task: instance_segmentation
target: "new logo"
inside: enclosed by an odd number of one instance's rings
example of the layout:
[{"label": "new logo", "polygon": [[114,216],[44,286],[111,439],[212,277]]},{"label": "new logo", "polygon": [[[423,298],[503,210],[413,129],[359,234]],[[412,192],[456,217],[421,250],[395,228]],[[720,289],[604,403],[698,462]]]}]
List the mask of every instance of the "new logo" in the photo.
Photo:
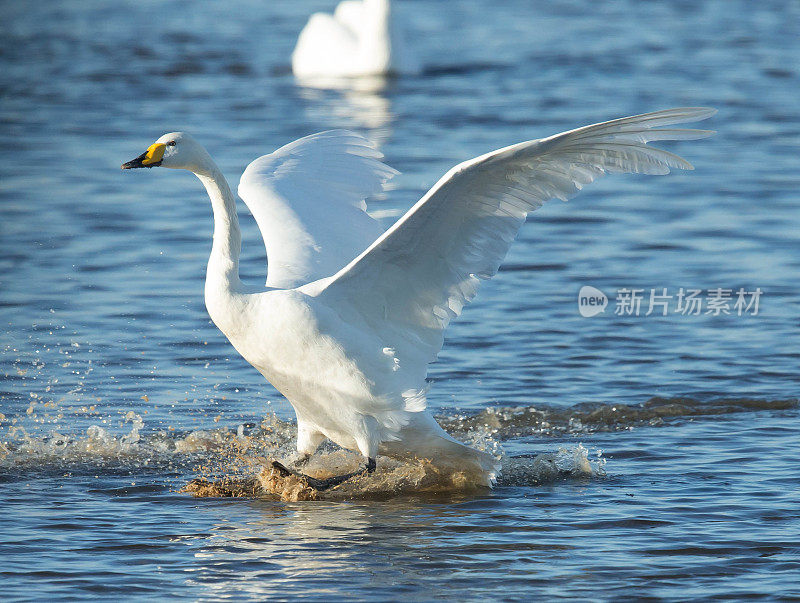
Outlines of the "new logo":
[{"label": "new logo", "polygon": [[608,298],[603,292],[596,288],[588,285],[581,288],[578,295],[578,308],[582,317],[592,317],[603,312],[608,304]]}]

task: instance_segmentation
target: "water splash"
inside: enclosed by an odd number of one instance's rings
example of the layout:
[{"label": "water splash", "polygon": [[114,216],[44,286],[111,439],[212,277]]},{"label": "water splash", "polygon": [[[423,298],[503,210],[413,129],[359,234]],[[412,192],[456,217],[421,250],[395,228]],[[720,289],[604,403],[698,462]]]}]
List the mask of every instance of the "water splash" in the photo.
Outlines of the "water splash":
[{"label": "water splash", "polygon": [[[284,500],[362,498],[375,498],[412,494],[474,491],[479,488],[477,476],[443,470],[427,459],[404,463],[381,456],[377,473],[363,479],[355,479],[325,493],[310,493],[291,480],[279,479],[264,467],[270,467],[270,460],[287,458],[293,451],[297,425],[269,413],[259,424],[242,424],[189,431],[147,430],[146,418],[131,410],[121,416],[121,429],[115,430],[109,418],[78,432],[69,429],[69,419],[57,408],[33,400],[23,417],[0,416],[0,472],[6,476],[27,472],[53,471],[133,472],[148,468],[169,468],[181,476],[196,475],[186,490],[202,496],[276,496]],[[540,454],[509,457],[503,453],[502,441],[529,436],[578,435],[648,426],[669,426],[683,419],[732,413],[785,410],[798,408],[797,400],[732,399],[703,402],[688,398],[673,399],[653,398],[641,405],[583,404],[567,408],[545,407],[502,407],[487,409],[474,414],[448,413],[438,417],[443,426],[458,439],[501,458],[502,470],[497,486],[532,486],[562,479],[592,478],[604,475],[605,460],[599,452],[593,458],[582,444]],[[356,470],[362,461],[358,455],[326,442],[306,470],[309,475],[322,478]],[[25,420],[31,421],[37,429],[26,429]],[[45,436],[41,434],[42,426],[53,427]],[[43,409],[51,413],[43,417],[39,414]]]},{"label": "water splash", "polygon": [[487,433],[497,440],[505,440],[533,435],[548,436],[553,435],[590,433],[623,430],[641,426],[665,426],[688,418],[748,412],[791,410],[800,407],[798,399],[782,399],[774,400],[743,398],[722,399],[705,401],[687,397],[673,398],[654,397],[639,405],[591,403],[581,404],[570,407],[538,406],[504,407],[491,407],[474,414],[456,414],[440,415],[436,418],[446,430],[452,433]]},{"label": "water splash", "polygon": [[[445,495],[485,491],[482,474],[478,472],[456,471],[439,467],[429,459],[402,461],[381,457],[377,470],[372,474],[358,476],[326,491],[314,490],[305,480],[294,475],[285,475],[270,466],[268,459],[262,457],[254,459],[260,466],[252,475],[237,477],[226,476],[215,479],[202,478],[193,480],[181,490],[199,497],[266,497],[289,501],[325,500],[381,499],[412,495]],[[502,470],[496,486],[501,487],[535,486],[567,479],[587,479],[605,476],[605,460],[599,450],[591,460],[587,447],[579,445],[559,448],[556,452],[502,459]],[[348,451],[339,450],[317,455],[304,472],[313,477],[321,479],[356,470],[361,459]]]}]

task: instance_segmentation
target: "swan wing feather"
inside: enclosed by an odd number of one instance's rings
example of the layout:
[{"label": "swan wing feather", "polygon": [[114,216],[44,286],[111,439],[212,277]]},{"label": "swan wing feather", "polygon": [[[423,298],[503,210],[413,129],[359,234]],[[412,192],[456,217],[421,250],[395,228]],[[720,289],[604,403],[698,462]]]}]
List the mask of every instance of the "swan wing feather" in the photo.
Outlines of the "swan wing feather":
[{"label": "swan wing feather", "polygon": [[667,174],[672,168],[693,169],[687,161],[669,152],[645,145],[652,140],[685,140],[709,136],[711,131],[667,128],[675,124],[708,118],[716,111],[704,108],[680,108],[639,115],[587,126],[542,139],[528,141],[503,148],[462,163],[451,169],[404,215],[365,251],[334,275],[302,289],[348,316],[367,324],[404,367],[411,370],[417,388],[424,382],[428,363],[434,361],[443,343],[443,333],[450,320],[458,315],[476,293],[480,280],[494,276],[527,215],[553,197],[565,200],[605,173],[617,172]]},{"label": "swan wing feather", "polygon": [[292,288],[318,279],[337,271],[359,254],[381,234],[382,228],[366,211],[366,198],[381,193],[385,181],[398,172],[381,162],[382,155],[368,140],[357,134],[344,130],[332,130],[304,137],[254,161],[245,169],[237,190],[255,218],[264,239],[268,262],[267,286],[279,288]]}]

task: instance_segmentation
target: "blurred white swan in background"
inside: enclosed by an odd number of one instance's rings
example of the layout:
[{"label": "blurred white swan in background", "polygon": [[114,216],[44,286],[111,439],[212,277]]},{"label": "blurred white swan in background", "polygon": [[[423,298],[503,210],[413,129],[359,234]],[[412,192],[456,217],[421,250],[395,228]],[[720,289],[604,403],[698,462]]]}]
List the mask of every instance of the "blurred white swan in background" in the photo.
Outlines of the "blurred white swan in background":
[{"label": "blurred white swan in background", "polygon": [[[205,299],[210,316],[240,354],[266,377],[292,404],[298,420],[297,465],[308,459],[325,438],[363,455],[367,461],[364,471],[373,471],[378,452],[391,456],[428,458],[440,465],[478,473],[483,484],[490,484],[498,467],[493,457],[457,442],[438,425],[426,407],[426,373],[442,346],[445,327],[475,295],[480,280],[493,277],[528,213],[552,198],[566,199],[606,172],[668,173],[670,168],[693,169],[688,162],[671,153],[645,145],[648,141],[693,139],[708,136],[710,131],[664,127],[707,118],[715,112],[705,108],[680,108],[614,120],[499,149],[456,165],[385,233],[366,212],[365,198],[378,193],[395,171],[378,160],[382,157],[363,137],[344,131],[323,132],[297,140],[249,164],[241,179],[238,191],[253,214],[264,237],[268,259],[267,289],[248,290],[239,279],[240,233],[233,194],[218,167],[200,144],[183,132],[164,134],[139,157],[123,165],[123,169],[159,166],[192,170],[206,187],[214,210],[213,243],[206,276]],[[337,484],[355,473],[329,479],[319,487]]]},{"label": "blurred white swan in background", "polygon": [[300,34],[297,44],[292,55],[292,67],[294,75],[302,80],[318,80],[326,78],[349,78],[398,74],[412,74],[420,72],[420,65],[412,50],[406,42],[404,29],[388,0],[344,0],[337,7],[333,15],[322,13],[313,14]]}]

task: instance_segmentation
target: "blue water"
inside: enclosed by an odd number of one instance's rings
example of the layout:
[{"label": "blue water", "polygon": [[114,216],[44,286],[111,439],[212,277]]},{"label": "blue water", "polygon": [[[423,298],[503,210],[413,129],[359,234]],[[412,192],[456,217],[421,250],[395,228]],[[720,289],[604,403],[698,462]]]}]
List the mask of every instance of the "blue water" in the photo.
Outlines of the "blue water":
[{"label": "blue water", "polygon": [[[6,2],[0,5],[0,494],[0,586],[6,599],[99,597],[435,599],[800,597],[800,467],[797,462],[800,325],[797,188],[800,183],[800,7],[794,2],[586,2],[398,1],[427,71],[372,92],[299,87],[287,67],[295,39],[311,11],[333,9],[332,2],[164,2]],[[712,139],[663,145],[689,159],[697,169],[663,177],[613,176],[596,183],[568,203],[552,202],[530,216],[503,268],[449,330],[440,362],[432,366],[429,404],[455,435],[503,453],[505,476],[492,492],[292,503],[260,498],[194,498],[178,490],[197,475],[223,472],[234,448],[252,456],[286,450],[292,436],[290,405],[235,353],[208,319],[201,296],[212,225],[208,200],[193,175],[163,170],[118,170],[165,131],[187,130],[205,144],[234,186],[248,161],[305,134],[343,126],[373,138],[400,174],[371,206],[390,223],[455,163],[501,146],[602,120],[674,106],[714,106],[720,113],[703,125],[719,131]],[[618,289],[762,289],[758,315],[618,316],[612,311]],[[258,230],[243,205],[243,279],[263,283],[266,259]],[[588,319],[578,313],[577,292],[588,284],[613,298],[605,313]],[[536,454],[554,455],[563,472],[547,477],[530,463]]]}]

